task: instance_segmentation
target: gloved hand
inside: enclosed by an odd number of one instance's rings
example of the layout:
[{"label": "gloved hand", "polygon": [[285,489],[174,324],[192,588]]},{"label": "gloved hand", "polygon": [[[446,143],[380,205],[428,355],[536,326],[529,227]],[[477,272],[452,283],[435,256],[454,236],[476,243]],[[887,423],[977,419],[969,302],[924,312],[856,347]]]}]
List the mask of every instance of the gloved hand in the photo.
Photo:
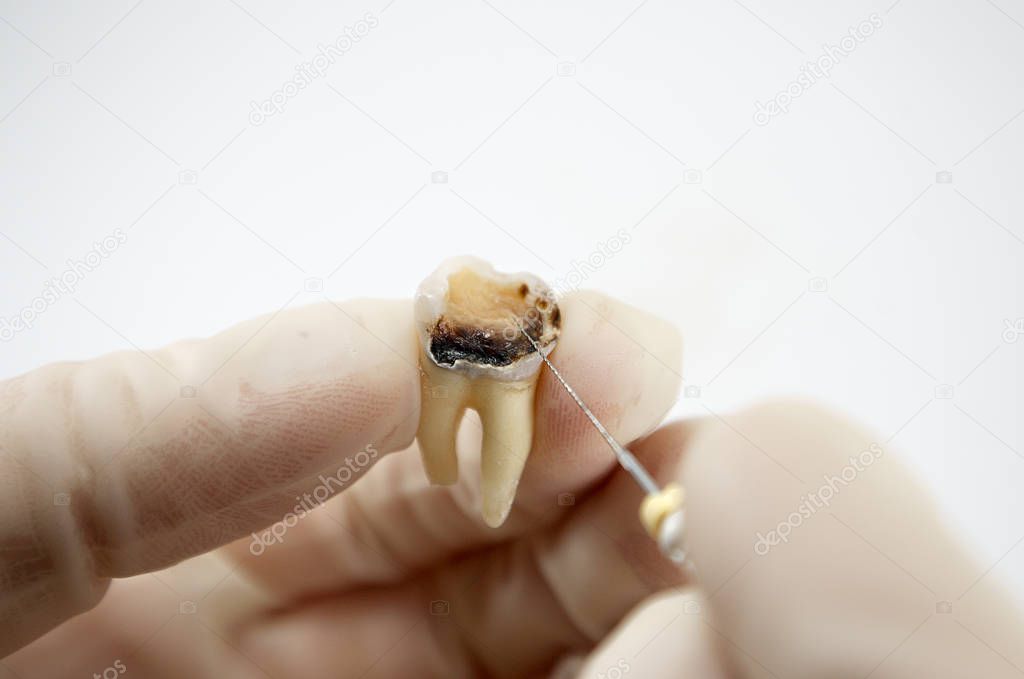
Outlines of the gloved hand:
[{"label": "gloved hand", "polygon": [[669,325],[605,297],[580,293],[561,300],[565,325],[553,359],[612,432],[663,482],[679,479],[687,489],[688,551],[696,567],[695,580],[663,559],[636,519],[642,495],[552,376],[543,371],[536,401],[534,443],[509,521],[494,531],[479,519],[479,425],[471,414],[460,441],[462,480],[454,487],[427,486],[414,442],[421,393],[409,303],[372,301],[320,304],[249,321],[208,340],[183,342],[156,352],[116,354],[87,363],[53,365],[1,384],[0,654],[14,652],[0,668],[16,677],[562,677],[1012,677],[1024,664],[1018,639],[1024,626],[994,574],[950,537],[937,508],[902,467],[893,444],[817,407],[780,401],[735,414],[718,413],[654,430],[679,393],[680,341]]}]

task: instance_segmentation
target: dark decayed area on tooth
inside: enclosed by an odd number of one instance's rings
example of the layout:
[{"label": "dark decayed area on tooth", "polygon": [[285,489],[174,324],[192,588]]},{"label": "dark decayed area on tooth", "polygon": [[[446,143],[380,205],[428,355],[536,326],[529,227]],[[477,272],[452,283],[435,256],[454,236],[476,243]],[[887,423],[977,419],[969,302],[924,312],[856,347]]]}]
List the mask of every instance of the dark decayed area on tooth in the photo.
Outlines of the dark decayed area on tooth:
[{"label": "dark decayed area on tooth", "polygon": [[[437,364],[451,367],[459,359],[476,364],[500,367],[510,365],[535,350],[529,341],[517,329],[511,333],[507,327],[481,327],[455,323],[442,315],[430,330],[430,354]],[[560,314],[556,306],[550,314],[529,314],[530,318],[519,319],[522,326],[536,342],[546,344],[544,337],[545,324],[549,322],[556,331],[560,326]]]}]

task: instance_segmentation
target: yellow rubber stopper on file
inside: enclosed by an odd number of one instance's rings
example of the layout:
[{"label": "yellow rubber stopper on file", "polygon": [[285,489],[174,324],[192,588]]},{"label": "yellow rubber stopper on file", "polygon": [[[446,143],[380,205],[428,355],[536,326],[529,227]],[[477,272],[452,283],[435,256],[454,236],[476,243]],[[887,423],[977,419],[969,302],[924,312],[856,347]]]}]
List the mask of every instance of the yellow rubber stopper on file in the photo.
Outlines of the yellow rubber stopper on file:
[{"label": "yellow rubber stopper on file", "polygon": [[670,483],[657,493],[648,494],[642,503],[639,511],[640,519],[646,530],[651,537],[658,539],[661,524],[665,517],[683,506],[685,499],[685,490],[677,483]]}]

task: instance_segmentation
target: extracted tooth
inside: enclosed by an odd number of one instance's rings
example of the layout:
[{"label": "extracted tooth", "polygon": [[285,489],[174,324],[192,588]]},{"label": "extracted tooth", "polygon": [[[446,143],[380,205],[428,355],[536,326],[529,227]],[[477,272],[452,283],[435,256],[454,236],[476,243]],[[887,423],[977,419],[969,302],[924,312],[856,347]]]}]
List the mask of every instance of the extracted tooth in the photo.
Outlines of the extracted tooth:
[{"label": "extracted tooth", "polygon": [[500,274],[484,261],[469,257],[449,259],[420,285],[415,300],[416,325],[421,343],[421,377],[424,388],[418,435],[424,466],[431,483],[452,484],[458,479],[455,434],[467,406],[479,412],[483,429],[481,460],[482,476],[483,517],[489,525],[499,526],[507,516],[532,443],[533,431],[533,403],[542,359],[523,332],[527,333],[545,355],[553,351],[562,321],[550,287],[531,274]]}]

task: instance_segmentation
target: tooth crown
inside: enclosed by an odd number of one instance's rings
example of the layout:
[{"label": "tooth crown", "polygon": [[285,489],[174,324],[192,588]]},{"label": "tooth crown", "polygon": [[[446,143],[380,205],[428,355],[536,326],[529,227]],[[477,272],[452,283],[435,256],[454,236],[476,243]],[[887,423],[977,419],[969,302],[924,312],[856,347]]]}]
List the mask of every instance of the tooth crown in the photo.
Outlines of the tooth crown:
[{"label": "tooth crown", "polygon": [[506,274],[497,272],[486,261],[466,256],[448,259],[418,287],[415,300],[416,326],[424,352],[435,364],[471,376],[484,376],[503,381],[520,381],[538,372],[541,360],[521,331],[519,325],[532,337],[546,354],[553,350],[561,325],[561,316],[552,291],[540,278],[528,273]]},{"label": "tooth crown", "polygon": [[415,319],[422,350],[420,360],[424,390],[418,434],[419,445],[428,479],[435,484],[453,484],[459,479],[455,441],[458,425],[467,406],[479,413],[483,429],[481,454],[483,517],[490,526],[502,525],[514,500],[516,489],[532,444],[534,415],[533,403],[542,359],[522,332],[528,333],[546,355],[554,349],[561,322],[560,312],[548,285],[531,274],[501,274],[482,260],[464,256],[446,261],[418,287],[415,302]]}]

